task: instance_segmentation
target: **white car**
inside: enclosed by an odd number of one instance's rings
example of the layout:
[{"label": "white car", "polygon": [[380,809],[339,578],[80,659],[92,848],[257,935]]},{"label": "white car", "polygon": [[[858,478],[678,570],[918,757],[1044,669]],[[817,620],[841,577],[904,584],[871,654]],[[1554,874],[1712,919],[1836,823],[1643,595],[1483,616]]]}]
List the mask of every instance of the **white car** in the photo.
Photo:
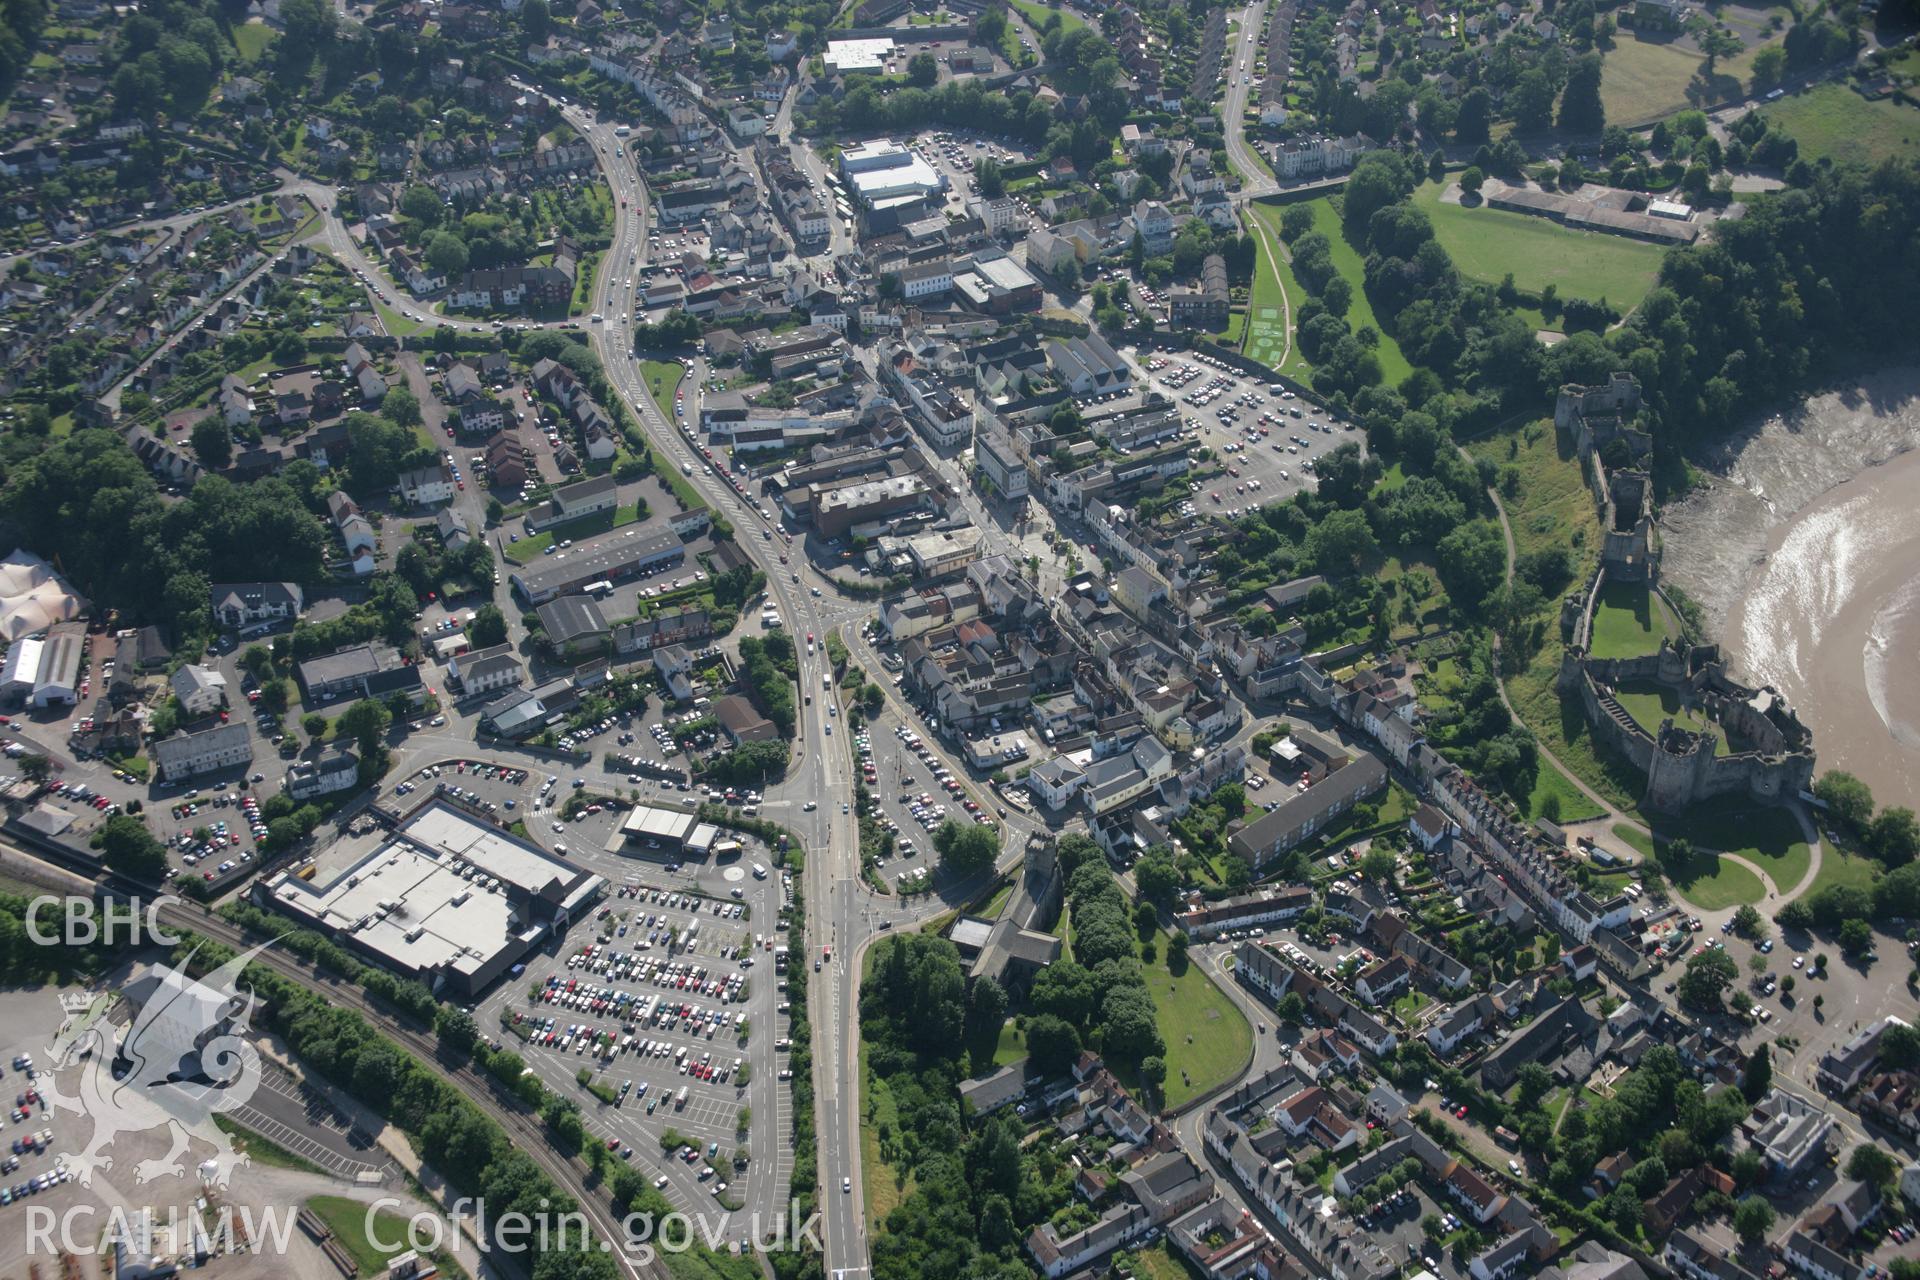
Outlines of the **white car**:
[{"label": "white car", "polygon": [[843,1177],[843,1193],[850,1193],[851,1189],[851,1182],[850,1177]]}]

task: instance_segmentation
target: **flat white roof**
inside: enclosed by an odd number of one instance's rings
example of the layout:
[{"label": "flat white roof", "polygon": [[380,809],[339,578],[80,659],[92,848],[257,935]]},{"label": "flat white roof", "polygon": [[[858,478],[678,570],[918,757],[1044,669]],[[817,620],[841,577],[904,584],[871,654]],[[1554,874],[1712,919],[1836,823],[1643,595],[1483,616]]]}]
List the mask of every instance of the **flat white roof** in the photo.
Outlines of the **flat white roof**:
[{"label": "flat white roof", "polygon": [[888,37],[830,40],[824,61],[828,70],[840,72],[878,70],[894,52],[894,41]]}]

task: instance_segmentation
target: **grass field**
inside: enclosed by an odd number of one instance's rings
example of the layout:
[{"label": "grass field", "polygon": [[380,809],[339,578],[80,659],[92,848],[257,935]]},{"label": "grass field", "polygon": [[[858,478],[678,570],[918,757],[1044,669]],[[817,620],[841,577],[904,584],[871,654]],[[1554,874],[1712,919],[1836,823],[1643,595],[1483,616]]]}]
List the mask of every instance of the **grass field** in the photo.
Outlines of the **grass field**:
[{"label": "grass field", "polygon": [[684,367],[676,362],[645,360],[640,362],[644,380],[663,416],[670,422],[674,420],[673,403],[674,394],[685,373]]},{"label": "grass field", "polygon": [[1615,697],[1638,724],[1650,734],[1657,734],[1663,719],[1672,718],[1678,727],[1697,732],[1712,732],[1721,742],[1721,750],[1725,750],[1725,737],[1721,730],[1698,709],[1685,706],[1677,694],[1660,686],[1647,684],[1630,684],[1617,687]]},{"label": "grass field", "polygon": [[1887,158],[1920,156],[1920,110],[1889,99],[1869,101],[1841,84],[1825,84],[1783,99],[1765,108],[1766,117],[1798,140],[1800,155],[1810,160],[1827,159],[1871,165]]},{"label": "grass field", "polygon": [[[1344,237],[1339,217],[1330,200],[1323,198],[1308,203],[1314,214],[1313,229],[1327,236],[1331,246],[1331,261],[1353,288],[1353,300],[1346,318],[1354,331],[1369,326],[1382,334],[1377,353],[1385,384],[1396,385],[1411,373],[1411,366],[1392,337],[1386,335],[1364,293],[1364,264],[1359,254]],[[1257,204],[1249,206],[1272,234],[1275,244],[1279,243],[1280,206]],[[1296,305],[1305,299],[1306,293],[1287,271],[1288,299]],[[1248,354],[1257,359],[1264,358],[1249,350]],[[1256,307],[1255,317],[1262,315]],[[1250,330],[1257,321],[1250,321]]]},{"label": "grass field", "polygon": [[[1562,443],[1549,422],[1535,422],[1517,431],[1473,443],[1470,453],[1514,474],[1514,496],[1503,499],[1520,556],[1557,546],[1570,547],[1574,557],[1573,582],[1585,582],[1595,564],[1602,539],[1592,500],[1570,448]],[[1550,626],[1525,669],[1507,676],[1508,695],[1522,721],[1572,774],[1616,806],[1631,810],[1644,786],[1644,776],[1623,761],[1604,759],[1576,703],[1562,703],[1555,686],[1563,649],[1557,626]]]},{"label": "grass field", "polygon": [[996,1045],[993,1061],[994,1068],[1005,1066],[1022,1059],[1029,1055],[1023,1032],[1016,1025],[1015,1021],[1009,1017],[1003,1024]]},{"label": "grass field", "polygon": [[374,304],[375,310],[388,334],[396,338],[412,336],[425,326],[422,323],[409,318],[385,304],[375,299]]},{"label": "grass field", "polygon": [[1583,821],[1599,817],[1605,812],[1579,791],[1568,776],[1543,759],[1540,763],[1534,787],[1528,798],[1527,815],[1531,818],[1543,817],[1547,798],[1553,796],[1558,798],[1560,823]]},{"label": "grass field", "polygon": [[899,1127],[898,1110],[888,1087],[868,1071],[863,1094],[865,1105],[860,1132],[864,1200],[870,1222],[880,1222],[911,1193],[913,1183],[911,1177],[902,1180],[891,1165],[881,1157],[879,1130],[882,1123],[897,1131]]},{"label": "grass field", "polygon": [[1027,0],[1011,0],[1012,7],[1019,11],[1037,33],[1044,34],[1044,26],[1049,16],[1056,14],[1060,17],[1060,29],[1063,35],[1068,34],[1085,26],[1085,21],[1067,10],[1054,8]]},{"label": "grass field", "polygon": [[1311,374],[1311,366],[1289,340],[1288,316],[1296,311],[1307,295],[1292,275],[1290,266],[1278,257],[1279,242],[1277,216],[1269,217],[1270,210],[1250,205],[1267,235],[1255,234],[1259,260],[1245,320],[1245,355],[1302,382]]},{"label": "grass field", "polygon": [[246,63],[258,63],[276,35],[273,29],[263,24],[248,23],[231,28],[233,41],[240,61]]},{"label": "grass field", "polygon": [[[387,1258],[404,1251],[409,1217],[384,1209],[369,1213],[371,1206],[349,1198],[333,1196],[314,1196],[305,1205],[331,1229],[342,1247],[358,1265],[362,1275],[384,1275]],[[444,1250],[436,1250],[432,1256],[444,1275],[465,1276]],[[396,1248],[381,1249],[370,1238],[369,1225],[382,1240],[398,1243]]]},{"label": "grass field", "polygon": [[[1177,975],[1167,968],[1169,934],[1155,934],[1156,960],[1140,966],[1158,1014],[1158,1025],[1165,1044],[1166,1079],[1164,1106],[1177,1107],[1241,1070],[1253,1048],[1250,1023],[1229,997],[1196,965],[1185,962]],[[1138,1085],[1131,1071],[1115,1073],[1132,1088]]]},{"label": "grass field", "polygon": [[1655,846],[1652,838],[1630,826],[1620,822],[1611,828],[1613,836],[1629,846],[1645,860],[1652,861],[1656,855]]},{"label": "grass field", "polygon": [[1676,634],[1662,602],[1643,584],[1608,582],[1602,589],[1594,612],[1590,652],[1597,658],[1624,658],[1652,654],[1658,650],[1661,639]]},{"label": "grass field", "polygon": [[1684,867],[1676,867],[1671,860],[1663,860],[1661,866],[1675,890],[1695,906],[1705,910],[1718,910],[1761,901],[1766,895],[1766,888],[1759,878],[1739,864],[1722,858],[1717,854],[1697,849]]},{"label": "grass field", "polygon": [[1877,864],[1867,858],[1846,853],[1829,841],[1824,841],[1822,850],[1820,871],[1803,890],[1800,896],[1806,896],[1829,887],[1838,886],[1870,890],[1879,874]]},{"label": "grass field", "polygon": [[1654,120],[1689,106],[1685,91],[1704,61],[1701,55],[1666,42],[1641,40],[1632,33],[1624,30],[1617,33],[1615,47],[1604,54],[1601,87],[1601,97],[1607,123],[1625,126]]},{"label": "grass field", "polygon": [[1606,301],[1624,313],[1637,306],[1654,284],[1664,252],[1659,247],[1618,236],[1566,227],[1544,218],[1506,210],[1442,203],[1443,184],[1425,183],[1415,193],[1412,201],[1432,219],[1435,235],[1464,276],[1496,285],[1510,272],[1520,290],[1538,295],[1549,284],[1562,296]]},{"label": "grass field", "polygon": [[1650,823],[1658,843],[1684,837],[1697,849],[1737,854],[1765,870],[1783,895],[1791,894],[1808,874],[1812,854],[1791,814],[1782,808],[1745,806],[1724,802],[1708,802],[1677,818],[1657,817]]}]

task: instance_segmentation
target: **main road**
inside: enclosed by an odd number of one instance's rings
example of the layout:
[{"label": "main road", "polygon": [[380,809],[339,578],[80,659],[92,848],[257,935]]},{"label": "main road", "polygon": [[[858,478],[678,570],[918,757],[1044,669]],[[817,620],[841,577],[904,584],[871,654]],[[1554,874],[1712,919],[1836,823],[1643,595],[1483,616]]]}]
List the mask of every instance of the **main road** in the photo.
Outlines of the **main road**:
[{"label": "main road", "polygon": [[1226,148],[1231,166],[1241,178],[1240,197],[1244,200],[1274,193],[1278,188],[1267,167],[1246,141],[1244,119],[1245,108],[1252,93],[1252,73],[1256,62],[1259,43],[1265,25],[1266,1],[1260,0],[1238,12],[1239,27],[1237,40],[1230,52],[1226,69],[1226,92],[1222,111]]},{"label": "main road", "polygon": [[[659,465],[686,469],[697,492],[734,526],[742,549],[766,574],[768,595],[795,636],[814,634],[819,644],[795,644],[802,698],[797,708],[796,757],[785,784],[815,800],[819,808],[799,815],[792,824],[806,851],[802,885],[809,947],[791,961],[802,966],[830,952],[810,986],[825,1266],[833,1273],[863,1272],[867,1257],[858,1163],[857,962],[864,944],[882,925],[903,916],[883,911],[862,883],[857,827],[850,810],[855,780],[851,750],[831,691],[832,677],[823,642],[829,624],[838,620],[834,597],[812,595],[813,574],[777,523],[721,479],[696,451],[689,433],[670,421],[646,388],[626,326],[604,321],[587,327],[611,384],[628,403],[649,438]],[[614,138],[613,126],[568,107],[568,119],[593,141],[618,202],[612,244],[595,289],[595,311],[610,317],[632,310],[615,304],[613,284],[624,266],[646,260],[646,193],[638,171]],[[698,386],[691,388],[686,421],[698,420]]]}]

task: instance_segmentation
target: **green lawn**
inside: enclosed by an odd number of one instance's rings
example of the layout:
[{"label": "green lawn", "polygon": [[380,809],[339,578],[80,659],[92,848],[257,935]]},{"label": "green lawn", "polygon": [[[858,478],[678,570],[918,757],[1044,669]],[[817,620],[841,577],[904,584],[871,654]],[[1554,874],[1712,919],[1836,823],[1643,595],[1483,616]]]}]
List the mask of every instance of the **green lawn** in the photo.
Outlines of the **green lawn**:
[{"label": "green lawn", "polygon": [[1497,285],[1510,272],[1519,290],[1536,295],[1551,284],[1561,297],[1605,299],[1624,313],[1637,306],[1654,284],[1663,255],[1662,248],[1621,236],[1570,228],[1541,217],[1507,210],[1442,203],[1443,185],[1429,182],[1418,188],[1412,200],[1432,221],[1435,235],[1465,277]]},{"label": "green lawn", "polygon": [[516,563],[525,564],[544,555],[547,547],[563,540],[575,540],[605,532],[634,521],[637,516],[637,506],[630,504],[621,506],[610,512],[600,512],[544,531],[508,544],[504,553],[507,559]]},{"label": "green lawn", "polygon": [[240,61],[244,63],[258,63],[275,37],[275,32],[266,25],[250,23],[231,27],[232,38]]},{"label": "green lawn", "polygon": [[1717,910],[1739,905],[1757,903],[1766,896],[1766,889],[1758,877],[1739,864],[1722,859],[1716,854],[1696,850],[1686,866],[1678,869],[1668,861],[1663,861],[1662,868],[1677,891],[1690,902],[1704,910]]},{"label": "green lawn", "polygon": [[1671,718],[1678,727],[1699,733],[1711,733],[1720,740],[1719,750],[1725,751],[1725,737],[1719,726],[1710,721],[1699,708],[1686,706],[1675,692],[1658,685],[1634,683],[1620,685],[1615,691],[1616,698],[1638,724],[1651,735],[1657,734],[1663,720]]},{"label": "green lawn", "polygon": [[1772,123],[1784,129],[1799,142],[1800,155],[1810,160],[1826,159],[1870,165],[1892,157],[1920,157],[1920,110],[1892,99],[1869,101],[1842,84],[1823,84],[1768,105],[1763,112]]},{"label": "green lawn", "polygon": [[1531,819],[1544,816],[1547,798],[1553,796],[1558,798],[1560,823],[1583,821],[1601,816],[1605,812],[1577,788],[1569,777],[1543,758],[1540,762],[1534,786],[1528,798],[1527,814]]},{"label": "green lawn", "polygon": [[[1381,333],[1377,354],[1385,383],[1395,387],[1410,374],[1412,369],[1393,338],[1387,335],[1372,309],[1364,291],[1364,264],[1359,252],[1345,239],[1339,216],[1328,198],[1320,198],[1308,203],[1315,217],[1313,229],[1327,236],[1331,246],[1331,260],[1338,271],[1353,287],[1353,300],[1346,318],[1354,331],[1368,326]],[[1279,222],[1279,206],[1252,205],[1257,216],[1266,218],[1277,239]]]},{"label": "green lawn", "polygon": [[1783,808],[1754,806],[1722,800],[1699,805],[1680,817],[1655,817],[1650,824],[1658,842],[1684,837],[1698,849],[1735,853],[1765,870],[1783,894],[1791,894],[1806,876],[1811,860],[1811,852],[1791,814]]},{"label": "green lawn", "polygon": [[[1522,556],[1553,547],[1566,547],[1573,553],[1573,583],[1585,582],[1597,560],[1601,538],[1598,518],[1576,460],[1548,422],[1534,422],[1515,432],[1477,442],[1469,448],[1474,457],[1492,462],[1502,473],[1502,493],[1507,493],[1506,473],[1512,473],[1512,494],[1503,498],[1518,552]],[[1576,701],[1561,702],[1556,683],[1563,649],[1557,625],[1549,625],[1526,668],[1507,677],[1508,694],[1523,722],[1571,773],[1613,804],[1630,810],[1643,790],[1645,778],[1628,763],[1608,755],[1593,739]]]},{"label": "green lawn", "polygon": [[[330,1228],[344,1250],[358,1263],[361,1274],[369,1276],[384,1274],[387,1258],[404,1251],[409,1217],[384,1208],[370,1214],[370,1206],[359,1201],[338,1196],[314,1196],[305,1205]],[[443,1248],[432,1255],[444,1274],[463,1277],[465,1273]],[[369,1225],[383,1241],[399,1244],[397,1248],[380,1249],[370,1237]]]},{"label": "green lawn", "polygon": [[1615,47],[1604,54],[1601,95],[1607,123],[1626,126],[1653,121],[1689,106],[1685,91],[1704,61],[1701,55],[1663,41],[1643,41],[1628,30],[1617,33]]},{"label": "green lawn", "polygon": [[388,334],[397,338],[411,336],[424,327],[422,323],[408,318],[386,304],[374,299],[374,306]]},{"label": "green lawn", "polygon": [[1806,896],[1832,886],[1842,886],[1870,891],[1879,874],[1877,864],[1870,859],[1844,852],[1831,842],[1823,841],[1820,871],[1798,896]]},{"label": "green lawn", "polygon": [[1010,1018],[1004,1022],[999,1035],[993,1059],[994,1068],[1005,1066],[1025,1058],[1028,1054],[1023,1032],[1017,1027],[1014,1020]]},{"label": "green lawn", "polygon": [[1657,653],[1661,639],[1674,635],[1676,631],[1662,603],[1644,584],[1609,582],[1603,587],[1594,612],[1590,649],[1593,656],[1600,658],[1624,658]]},{"label": "green lawn", "polygon": [[903,1180],[881,1155],[879,1129],[884,1124],[898,1134],[900,1125],[897,1107],[888,1087],[869,1070],[866,1074],[860,1132],[863,1192],[866,1211],[870,1222],[882,1222],[911,1192],[914,1183],[910,1176]]},{"label": "green lawn", "polygon": [[[1252,1048],[1252,1029],[1237,1005],[1195,965],[1187,962],[1176,976],[1167,966],[1168,935],[1156,934],[1156,961],[1141,968],[1157,1010],[1159,1028],[1166,1045],[1167,1078],[1164,1087],[1166,1107],[1176,1107],[1241,1071]],[[1131,1086],[1137,1083],[1128,1074],[1121,1076]]]},{"label": "green lawn", "polygon": [[685,370],[679,363],[648,360],[643,360],[641,366],[644,380],[663,416],[670,422],[674,420],[674,394],[684,376]]},{"label": "green lawn", "polygon": [[1251,208],[1267,235],[1254,235],[1258,249],[1258,263],[1245,322],[1245,355],[1301,382],[1310,376],[1312,368],[1296,346],[1289,342],[1288,317],[1298,311],[1306,296],[1287,263],[1278,258],[1278,210],[1253,204]]},{"label": "green lawn", "polygon": [[1623,823],[1613,824],[1611,829],[1613,836],[1629,846],[1644,859],[1650,861],[1655,858],[1655,846],[1652,838],[1636,829]]},{"label": "green lawn", "polygon": [[1012,6],[1020,12],[1037,33],[1044,34],[1044,25],[1050,15],[1059,15],[1061,34],[1068,34],[1085,26],[1085,21],[1067,10],[1054,8],[1027,0],[1011,0]]}]

